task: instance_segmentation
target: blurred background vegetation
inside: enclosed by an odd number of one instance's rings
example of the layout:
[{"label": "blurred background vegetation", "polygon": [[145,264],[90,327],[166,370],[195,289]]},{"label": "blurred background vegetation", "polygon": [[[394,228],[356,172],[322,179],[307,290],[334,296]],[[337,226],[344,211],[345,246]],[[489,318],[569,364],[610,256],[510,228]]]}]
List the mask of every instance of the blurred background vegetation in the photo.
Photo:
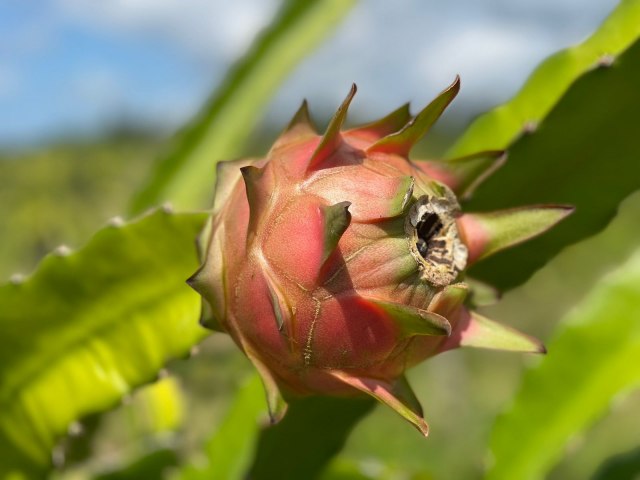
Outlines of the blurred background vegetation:
[{"label": "blurred background vegetation", "polygon": [[[152,173],[155,160],[175,147],[171,132],[197,110],[194,106],[176,112],[176,118],[164,123],[157,112],[170,116],[172,103],[203,104],[210,86],[218,84],[233,58],[245,50],[250,39],[271,18],[279,3],[237,2],[236,10],[217,2],[187,2],[194,5],[176,7],[172,2],[131,2],[139,7],[101,12],[112,17],[98,22],[88,9],[91,2],[44,2],[63,27],[51,23],[42,28],[60,28],[62,37],[100,39],[87,43],[85,57],[94,54],[105,63],[133,44],[132,50],[143,59],[156,41],[164,54],[176,56],[158,71],[191,63],[188,75],[203,75],[195,84],[183,79],[166,83],[153,100],[163,102],[162,92],[183,88],[189,91],[131,118],[124,113],[137,106],[127,95],[141,94],[134,89],[123,98],[115,116],[95,108],[91,128],[80,128],[93,111],[69,119],[51,109],[46,121],[19,120],[25,128],[5,128],[0,137],[0,278],[32,272],[41,257],[61,244],[79,248],[114,215],[128,215],[131,200]],[[603,19],[616,2],[520,2],[463,2],[455,8],[433,2],[399,1],[386,19],[388,3],[361,1],[326,44],[299,66],[277,95],[238,154],[253,155],[264,153],[303,95],[310,96],[317,122],[323,126],[353,79],[362,89],[350,122],[366,121],[408,99],[420,106],[460,71],[469,93],[417,151],[416,158],[437,157],[447,150],[477,113],[509,98],[539,61],[557,49],[582,40]],[[227,337],[214,334],[193,351],[190,359],[171,361],[159,382],[136,391],[114,410],[79,421],[52,454],[57,479],[99,478],[103,479],[191,477],[178,466],[187,463],[195,470],[206,462],[206,445],[215,448],[215,434],[253,370]],[[486,449],[494,420],[515,397],[526,368],[539,363],[539,358],[482,351],[456,351],[430,360],[408,373],[431,426],[431,438],[425,441],[388,409],[378,408],[355,428],[343,452],[332,463],[325,478],[437,479],[480,478],[491,459]],[[487,314],[547,341],[560,322],[608,273],[626,262],[637,248],[640,235],[640,194],[626,199],[614,221],[601,233],[568,248],[522,286],[509,292],[498,305],[484,308]],[[617,397],[608,410],[588,431],[573,437],[548,476],[553,479],[630,478],[639,474],[640,396],[636,390]],[[0,33],[18,43],[17,30],[38,27],[41,19],[32,7],[9,2],[0,7],[0,15],[24,22],[19,26],[0,25]],[[9,124],[22,96],[40,98],[46,77],[41,85],[28,82],[1,97],[7,106],[0,128]],[[216,18],[192,31],[194,39],[169,27],[172,21],[186,23],[206,14]],[[234,18],[245,37],[207,35],[208,29],[226,22]],[[78,66],[67,58],[65,39],[52,51],[32,55],[48,55],[50,64]],[[84,99],[61,91],[71,110]],[[157,24],[136,21],[136,16],[152,15],[156,7]],[[50,80],[62,88],[66,76],[58,71]],[[127,75],[126,68],[114,62],[112,75]],[[444,36],[448,26],[458,37]],[[387,24],[383,35],[374,27]],[[501,37],[495,30],[500,25],[505,31]],[[5,63],[12,67],[13,53]],[[142,76],[136,81],[156,81]],[[412,51],[419,46],[419,60]],[[204,48],[198,42],[216,44]]]}]

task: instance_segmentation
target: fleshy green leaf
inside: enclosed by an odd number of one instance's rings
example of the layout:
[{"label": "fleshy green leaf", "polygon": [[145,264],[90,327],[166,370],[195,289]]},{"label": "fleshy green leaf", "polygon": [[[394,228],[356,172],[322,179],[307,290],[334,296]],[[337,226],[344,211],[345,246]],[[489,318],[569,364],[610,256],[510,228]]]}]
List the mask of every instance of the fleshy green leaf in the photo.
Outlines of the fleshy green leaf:
[{"label": "fleshy green leaf", "polygon": [[640,35],[640,0],[622,0],[619,5],[592,36],[580,45],[561,51],[547,59],[535,70],[519,93],[507,103],[485,114],[477,119],[451,149],[449,156],[460,156],[474,153],[481,150],[504,149],[510,144],[525,130],[542,121],[569,88],[573,82],[600,62],[606,63],[632,45]]},{"label": "fleshy green leaf", "polygon": [[513,406],[496,424],[491,441],[491,447],[495,462],[487,477],[492,480],[517,478],[523,480],[543,477],[562,453],[562,448],[572,436],[584,430],[607,409],[613,398],[620,393],[640,385],[640,291],[640,251],[626,264],[607,278],[574,310],[563,329],[549,344],[549,353],[536,368],[528,372]]},{"label": "fleshy green leaf", "polygon": [[173,150],[157,164],[149,182],[139,191],[132,204],[132,211],[139,212],[151,205],[169,201],[183,208],[205,207],[214,182],[214,166],[217,161],[231,159],[241,153],[243,144],[270,98],[285,77],[300,60],[321,41],[324,37],[350,9],[355,0],[287,0],[274,23],[258,38],[248,53],[231,70],[199,117],[186,127],[176,140]]},{"label": "fleshy green leaf", "polygon": [[49,467],[53,443],[78,418],[113,407],[121,397],[140,385],[156,378],[159,370],[169,358],[183,355],[206,334],[198,324],[199,296],[185,284],[185,280],[199,265],[193,241],[206,220],[206,214],[172,214],[159,210],[133,222],[120,226],[108,226],[97,233],[86,246],[76,252],[59,251],[46,257],[33,275],[21,283],[10,283],[0,287],[0,337],[3,341],[0,358],[0,449],[4,452],[0,461],[0,474],[23,468],[43,470]]},{"label": "fleshy green leaf", "polygon": [[607,225],[616,212],[620,202],[640,186],[640,163],[638,159],[638,114],[640,101],[640,40],[618,58],[611,66],[595,69],[578,79],[534,133],[520,138],[510,150],[507,163],[480,186],[465,209],[469,211],[484,211],[511,206],[546,203],[560,203],[576,206],[574,214],[540,237],[498,254],[473,266],[470,275],[504,290],[519,285],[563,248],[596,233]]}]

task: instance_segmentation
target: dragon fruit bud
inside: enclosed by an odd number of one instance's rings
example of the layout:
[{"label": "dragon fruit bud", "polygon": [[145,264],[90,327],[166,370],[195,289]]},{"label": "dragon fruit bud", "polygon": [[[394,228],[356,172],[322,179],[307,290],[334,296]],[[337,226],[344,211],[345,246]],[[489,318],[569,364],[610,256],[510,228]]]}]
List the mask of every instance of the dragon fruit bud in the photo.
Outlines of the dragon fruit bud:
[{"label": "dragon fruit bud", "polygon": [[350,103],[356,92],[355,84],[321,136],[311,121],[305,101],[265,158],[219,163],[213,213],[204,236],[203,265],[188,281],[204,298],[202,323],[209,328],[229,333],[262,375],[273,422],[286,412],[286,401],[301,396],[317,394],[341,396],[370,395],[394,409],[425,435],[429,432],[420,406],[404,376],[405,369],[441,352],[463,346],[543,353],[541,342],[470,311],[470,286],[483,284],[465,281],[465,269],[474,262],[545,231],[572,211],[565,206],[539,206],[481,214],[462,213],[457,196],[469,196],[474,186],[504,159],[504,152],[486,152],[448,161],[411,161],[408,157],[413,146],[429,130],[459,90],[459,78],[414,118],[406,105],[375,122],[345,131],[341,130]]}]

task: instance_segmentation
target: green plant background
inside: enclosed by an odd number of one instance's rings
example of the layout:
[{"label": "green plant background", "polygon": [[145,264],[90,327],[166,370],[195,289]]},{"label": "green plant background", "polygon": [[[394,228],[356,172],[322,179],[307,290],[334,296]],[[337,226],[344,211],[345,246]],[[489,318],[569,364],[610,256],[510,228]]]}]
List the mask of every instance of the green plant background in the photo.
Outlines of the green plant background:
[{"label": "green plant background", "polygon": [[[206,216],[183,211],[206,208],[210,184],[202,181],[219,157],[266,151],[273,138],[247,128],[249,115],[253,122],[289,72],[347,14],[353,2],[289,0],[272,26],[258,37],[250,53],[240,59],[200,115],[173,140],[124,131],[97,142],[49,145],[21,154],[4,153],[0,161],[0,277],[37,270],[24,280],[15,276],[0,288],[0,478],[111,479],[154,478],[242,478],[250,470],[254,478],[303,478],[342,479],[426,479],[473,478],[629,479],[640,473],[640,367],[640,193],[640,123],[640,0],[624,0],[590,39],[545,61],[512,101],[479,118],[466,132],[440,130],[421,146],[415,157],[453,156],[477,149],[509,149],[509,160],[465,206],[479,210],[548,201],[576,204],[576,216],[554,235],[496,258],[476,274],[508,291],[497,305],[483,307],[483,313],[544,339],[550,353],[544,358],[483,351],[454,351],[435,358],[408,372],[431,426],[431,437],[426,441],[388,409],[372,407],[372,403],[313,399],[296,407],[290,420],[273,430],[263,429],[266,409],[261,386],[249,364],[227,337],[215,333],[193,348],[207,334],[197,326],[198,299],[182,282],[197,263],[192,239]],[[179,212],[160,210],[129,221],[128,213],[141,212],[167,199],[174,200]],[[62,242],[78,253],[48,256],[36,269],[37,261]],[[70,377],[82,378],[86,391],[59,387]],[[104,393],[93,388],[103,371],[110,371]],[[107,218],[123,213],[128,220],[105,225]],[[257,140],[249,148],[244,143],[251,132]],[[536,130],[522,134],[534,120]]]}]

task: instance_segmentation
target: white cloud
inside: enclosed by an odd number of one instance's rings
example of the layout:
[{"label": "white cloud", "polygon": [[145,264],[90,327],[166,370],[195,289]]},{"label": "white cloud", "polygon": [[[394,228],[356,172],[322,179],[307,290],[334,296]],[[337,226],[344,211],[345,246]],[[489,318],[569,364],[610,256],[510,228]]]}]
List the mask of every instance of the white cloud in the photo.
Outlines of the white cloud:
[{"label": "white cloud", "polygon": [[[477,99],[476,103],[482,103],[503,101],[515,93],[526,77],[545,56],[554,51],[552,40],[537,25],[511,26],[488,21],[475,24],[461,25],[455,35],[451,35],[446,42],[439,42],[436,48],[431,48],[421,56],[417,69],[422,77],[443,86],[456,74],[460,74],[464,89],[460,99]],[[438,66],[438,71],[434,70],[434,65]]]},{"label": "white cloud", "polygon": [[244,0],[240,1],[210,0],[114,0],[106,1],[84,0],[57,0],[59,8],[72,20],[79,20],[87,24],[113,30],[118,33],[137,34],[158,37],[177,43],[192,53],[208,56],[215,55],[228,59],[234,58],[247,48],[256,33],[268,23],[278,4],[275,0]]}]

